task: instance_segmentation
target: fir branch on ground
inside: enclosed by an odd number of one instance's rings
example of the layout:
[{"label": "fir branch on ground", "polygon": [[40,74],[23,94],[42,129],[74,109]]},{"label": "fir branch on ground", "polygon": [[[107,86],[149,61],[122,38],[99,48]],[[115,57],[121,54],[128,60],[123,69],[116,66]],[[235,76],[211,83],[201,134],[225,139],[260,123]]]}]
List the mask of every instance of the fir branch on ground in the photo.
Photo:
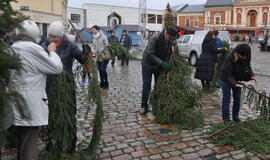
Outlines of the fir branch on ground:
[{"label": "fir branch on ground", "polygon": [[90,86],[88,88],[88,97],[87,95],[88,103],[90,104],[87,109],[85,116],[86,119],[88,114],[91,108],[91,105],[96,106],[96,110],[95,117],[91,125],[93,125],[93,132],[90,144],[88,144],[85,142],[83,142],[83,146],[87,145],[86,149],[82,149],[73,154],[72,159],[85,160],[89,160],[96,159],[96,154],[98,147],[101,135],[102,135],[102,131],[103,115],[104,114],[103,110],[103,106],[101,96],[102,95],[98,80],[98,76],[97,67],[94,62],[94,61],[89,60],[88,63],[90,67],[92,77],[92,81]]},{"label": "fir branch on ground", "polygon": [[227,126],[222,123],[212,125],[212,128],[209,134],[213,133],[225,127],[229,127],[227,129],[223,131],[216,134],[210,138],[210,141],[214,143],[219,146],[232,145],[237,149],[245,149],[250,152],[257,154],[261,154],[270,153],[270,121],[265,121],[258,119],[254,119],[256,120],[250,120],[233,125]]},{"label": "fir branch on ground", "polygon": [[181,126],[186,129],[193,129],[200,126],[203,122],[203,115],[201,111],[201,105],[200,100],[202,95],[200,91],[200,87],[195,83],[191,79],[191,69],[183,58],[179,56],[175,56],[172,60],[171,64],[173,68],[171,72],[161,72],[159,76],[158,81],[150,97],[150,102],[152,106],[155,119],[158,123],[162,123],[177,124]]},{"label": "fir branch on ground", "polygon": [[266,92],[258,92],[255,88],[255,87],[251,85],[247,85],[243,84],[244,86],[244,88],[242,90],[241,97],[241,101],[247,103],[250,109],[255,110],[255,111],[260,113],[260,118],[266,120],[270,120],[270,99],[266,94]]}]

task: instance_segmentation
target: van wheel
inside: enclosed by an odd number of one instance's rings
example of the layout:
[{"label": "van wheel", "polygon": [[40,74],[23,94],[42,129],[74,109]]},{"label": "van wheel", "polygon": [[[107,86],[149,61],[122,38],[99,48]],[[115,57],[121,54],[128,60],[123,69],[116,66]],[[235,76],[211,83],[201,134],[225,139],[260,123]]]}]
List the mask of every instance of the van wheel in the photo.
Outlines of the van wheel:
[{"label": "van wheel", "polygon": [[191,53],[190,58],[190,64],[193,66],[195,66],[197,62],[197,60],[198,58],[196,53]]}]

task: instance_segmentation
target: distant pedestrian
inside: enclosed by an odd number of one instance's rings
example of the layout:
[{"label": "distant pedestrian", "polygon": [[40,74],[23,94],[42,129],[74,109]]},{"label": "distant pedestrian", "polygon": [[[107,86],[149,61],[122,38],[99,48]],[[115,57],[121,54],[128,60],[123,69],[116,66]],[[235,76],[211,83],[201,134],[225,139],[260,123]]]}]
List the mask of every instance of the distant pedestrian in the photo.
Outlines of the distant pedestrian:
[{"label": "distant pedestrian", "polygon": [[[120,44],[124,47],[128,49],[128,51],[130,51],[132,43],[131,37],[128,35],[127,36],[127,32],[128,31],[124,30],[122,31],[122,35],[120,39]],[[122,56],[121,54],[121,65],[124,65],[125,62],[127,66],[128,64],[129,66],[129,59],[128,55],[123,54]]]},{"label": "distant pedestrian", "polygon": [[239,82],[242,81],[247,81],[254,80],[256,83],[256,79],[253,72],[250,64],[251,60],[251,50],[249,45],[247,44],[240,44],[235,47],[235,48],[232,52],[232,53],[227,56],[221,68],[220,75],[220,83],[222,90],[223,95],[222,104],[222,116],[224,123],[228,123],[231,121],[230,118],[230,112],[229,107],[230,109],[231,90],[232,90],[233,96],[234,102],[233,100],[232,115],[233,121],[240,122],[239,114],[240,106],[241,88],[243,88],[243,85]]},{"label": "distant pedestrian", "polygon": [[252,47],[252,36],[250,32],[248,35],[249,40],[248,38],[248,44],[251,44]]},{"label": "distant pedestrian", "polygon": [[95,58],[93,58],[93,53],[90,46],[88,45],[82,45],[83,51],[83,55],[87,57],[84,57],[84,59],[90,60],[84,63],[86,64],[83,65],[83,71],[82,76],[81,87],[84,87],[86,81],[85,80],[87,75],[88,79],[88,86],[90,86],[91,82],[91,73],[89,63],[89,61],[91,61]]},{"label": "distant pedestrian", "polygon": [[[112,45],[114,44],[112,43],[118,43],[118,38],[115,34],[115,33],[114,29],[111,34],[112,35],[108,37],[109,44]],[[114,53],[113,60],[112,58],[111,65],[114,66],[115,60],[115,56],[117,56],[117,53]]]},{"label": "distant pedestrian", "polygon": [[102,31],[100,31],[100,27],[96,25],[95,24],[92,28],[94,38],[93,43],[93,49],[96,56],[97,57],[97,61],[100,78],[100,87],[103,89],[108,89],[109,87],[108,76],[107,71],[106,71],[109,60],[104,60],[101,58],[100,58],[102,53],[104,50],[109,44],[107,37],[106,37]]}]

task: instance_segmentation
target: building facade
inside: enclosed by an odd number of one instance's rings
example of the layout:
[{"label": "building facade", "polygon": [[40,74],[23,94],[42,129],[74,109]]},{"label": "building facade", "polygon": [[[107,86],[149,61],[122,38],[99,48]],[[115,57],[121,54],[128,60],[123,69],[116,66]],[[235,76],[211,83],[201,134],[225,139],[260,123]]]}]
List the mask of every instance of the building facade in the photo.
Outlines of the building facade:
[{"label": "building facade", "polygon": [[36,22],[40,30],[42,35],[47,35],[47,31],[49,24],[55,21],[62,21],[66,30],[67,22],[66,18],[67,12],[67,0],[45,0],[47,1],[41,0],[17,0],[17,3],[11,3],[13,9],[22,13],[27,16],[29,16],[32,20]]},{"label": "building facade", "polygon": [[204,27],[204,5],[202,4],[198,4],[200,5],[187,5],[178,11],[178,26],[188,26],[202,28]]},{"label": "building facade", "polygon": [[[178,16],[179,26],[188,26],[197,27],[198,23],[198,27],[202,26],[206,29],[211,30],[217,29],[218,30],[228,30],[232,34],[243,34],[254,33],[252,34],[258,36],[270,28],[270,0],[208,0],[204,5],[204,9],[203,13],[198,14],[196,10],[192,12],[191,8],[197,8],[192,5],[189,10],[187,6],[186,9],[178,11]],[[188,13],[182,11],[188,10]]]},{"label": "building facade", "polygon": [[[140,16],[140,10],[139,8],[131,7],[115,6],[111,5],[95,4],[85,3],[87,4],[83,4],[83,8],[81,9],[68,8],[68,17],[71,18],[72,22],[76,25],[79,26],[86,28],[92,27],[93,25],[106,26],[111,26],[111,28],[114,28],[114,26],[121,25],[138,25],[143,23],[143,21],[141,17],[146,16],[146,29],[151,32],[158,32],[162,30],[163,29],[162,20],[162,16],[165,12],[162,10],[147,9],[146,11],[146,15],[142,15]],[[77,20],[74,18],[72,21],[72,16],[73,17],[77,17]],[[80,22],[76,21],[81,19]]]}]

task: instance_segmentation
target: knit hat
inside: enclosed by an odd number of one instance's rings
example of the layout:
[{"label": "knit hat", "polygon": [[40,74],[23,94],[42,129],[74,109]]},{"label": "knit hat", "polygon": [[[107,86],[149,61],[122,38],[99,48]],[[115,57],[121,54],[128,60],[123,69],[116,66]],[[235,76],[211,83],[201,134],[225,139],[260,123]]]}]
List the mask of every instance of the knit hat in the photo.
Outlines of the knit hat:
[{"label": "knit hat", "polygon": [[48,29],[48,33],[49,35],[53,35],[59,37],[63,37],[63,23],[60,21],[56,21],[52,23],[51,23]]},{"label": "knit hat", "polygon": [[16,35],[22,34],[23,35],[29,36],[30,37],[37,43],[39,43],[40,39],[40,31],[37,25],[34,21],[30,20],[24,20],[24,21],[20,23],[20,27],[22,28],[16,28]]},{"label": "knit hat", "polygon": [[240,44],[236,46],[235,51],[236,52],[240,54],[242,56],[248,56],[251,52],[250,46],[247,44]]}]

